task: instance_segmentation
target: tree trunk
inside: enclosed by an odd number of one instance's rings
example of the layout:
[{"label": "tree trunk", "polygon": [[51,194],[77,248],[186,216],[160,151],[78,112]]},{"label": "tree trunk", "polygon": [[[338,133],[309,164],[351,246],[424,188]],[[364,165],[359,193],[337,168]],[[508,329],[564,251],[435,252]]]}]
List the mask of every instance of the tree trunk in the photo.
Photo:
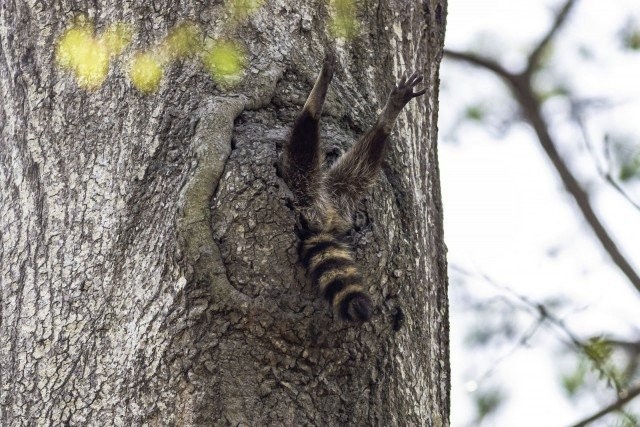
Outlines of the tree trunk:
[{"label": "tree trunk", "polygon": [[[339,425],[449,425],[449,386],[447,280],[436,147],[439,73],[447,3],[439,0],[358,2],[358,37],[337,42],[337,69],[322,119],[322,132],[329,161],[351,144],[371,125],[396,77],[404,70],[423,70],[428,92],[402,112],[393,134],[384,172],[356,215],[352,240],[375,306],[371,323],[351,326],[336,319],[299,264],[291,195],[274,168],[283,142],[320,68],[325,48],[331,45],[328,27],[331,9],[322,0],[305,4],[271,0],[230,31],[223,3],[194,1],[100,1],[92,2],[64,1],[8,0],[0,3],[0,243],[0,423],[4,425]],[[219,88],[196,60],[169,65],[158,92],[143,94],[132,87],[126,75],[127,61],[135,50],[149,49],[175,25],[189,19],[211,36],[230,34],[245,45],[249,61],[241,84],[232,89]],[[71,75],[55,66],[55,40],[78,12],[87,12],[99,30],[119,19],[135,29],[132,46],[113,64],[105,82],[93,92],[79,88]]]}]

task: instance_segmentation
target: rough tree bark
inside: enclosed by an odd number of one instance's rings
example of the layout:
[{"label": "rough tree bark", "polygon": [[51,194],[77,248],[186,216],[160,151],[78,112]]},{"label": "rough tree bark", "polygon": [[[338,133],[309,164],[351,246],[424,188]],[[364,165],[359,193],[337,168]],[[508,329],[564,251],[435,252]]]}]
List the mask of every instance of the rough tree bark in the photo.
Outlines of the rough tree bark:
[{"label": "rough tree bark", "polygon": [[319,70],[325,47],[331,43],[327,27],[330,12],[324,0],[305,3],[271,0],[235,30],[250,55],[244,82],[232,90],[221,90],[195,61],[170,66],[158,93],[143,95],[132,88],[124,73],[127,55],[118,60],[104,84],[94,92],[78,89],[73,79],[54,65],[54,41],[77,12],[88,12],[99,28],[120,19],[136,29],[132,49],[145,49],[181,21],[191,19],[215,37],[225,20],[222,3],[194,1],[6,1],[0,2],[0,284],[0,424],[5,425],[256,425],[303,424],[449,425],[449,386],[447,282],[436,145],[439,73],[446,9],[446,0],[358,2],[359,37],[337,45],[338,70],[329,93],[322,129],[329,158],[344,150],[372,123],[397,75],[406,68],[424,71],[428,94],[408,106],[396,126],[384,172],[357,214],[352,238],[375,305],[373,321],[360,327],[337,322],[298,264],[294,214],[289,193],[274,167],[290,125]]}]

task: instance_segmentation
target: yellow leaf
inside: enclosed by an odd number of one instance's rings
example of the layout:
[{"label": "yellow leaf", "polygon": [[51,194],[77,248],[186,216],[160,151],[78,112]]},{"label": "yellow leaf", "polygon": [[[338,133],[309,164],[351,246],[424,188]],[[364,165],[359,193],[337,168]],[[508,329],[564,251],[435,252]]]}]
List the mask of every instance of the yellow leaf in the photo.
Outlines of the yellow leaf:
[{"label": "yellow leaf", "polygon": [[196,54],[202,49],[202,45],[201,32],[198,26],[192,23],[183,23],[172,29],[167,36],[162,47],[167,51],[169,57],[177,59],[194,56]]},{"label": "yellow leaf", "polygon": [[223,83],[228,83],[238,78],[244,69],[246,61],[245,55],[243,49],[234,42],[218,40],[214,42],[203,56],[204,65],[216,80]]},{"label": "yellow leaf", "polygon": [[82,56],[86,54],[87,48],[90,44],[93,38],[92,35],[92,30],[84,26],[74,26],[64,31],[62,35],[58,39],[56,47],[56,59],[59,65],[66,68],[72,68],[80,61]]},{"label": "yellow leaf", "polygon": [[98,87],[105,81],[109,68],[109,54],[106,48],[101,44],[92,39],[89,43],[83,46],[84,48],[80,50],[74,68],[79,85],[89,89],[93,89]]},{"label": "yellow leaf", "polygon": [[100,38],[100,41],[105,47],[111,56],[119,55],[126,47],[130,43],[132,36],[132,29],[127,25],[123,23],[116,23],[109,26],[103,33]]},{"label": "yellow leaf", "polygon": [[231,12],[234,18],[239,19],[245,18],[247,16],[252,13],[260,7],[261,7],[265,0],[232,0],[231,3]]},{"label": "yellow leaf", "polygon": [[163,75],[163,69],[158,59],[153,55],[149,53],[142,53],[135,56],[132,61],[130,66],[129,75],[134,87],[141,91],[146,93],[155,92],[158,88]]}]

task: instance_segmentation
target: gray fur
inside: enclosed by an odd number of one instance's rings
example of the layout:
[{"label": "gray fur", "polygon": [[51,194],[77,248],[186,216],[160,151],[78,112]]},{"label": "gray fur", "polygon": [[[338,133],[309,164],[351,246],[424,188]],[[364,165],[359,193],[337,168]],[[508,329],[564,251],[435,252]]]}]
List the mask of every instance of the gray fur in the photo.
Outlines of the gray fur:
[{"label": "gray fur", "polygon": [[[292,134],[285,147],[282,165],[285,179],[295,196],[297,209],[303,219],[302,223],[309,235],[328,234],[336,239],[351,228],[353,214],[358,203],[375,181],[386,151],[386,142],[398,115],[408,101],[426,91],[413,92],[413,87],[423,80],[416,72],[408,78],[405,74],[391,92],[381,114],[373,127],[336,161],[326,173],[322,168],[324,156],[320,150],[319,135],[319,121],[329,85],[334,74],[335,56],[331,51],[325,57],[322,69],[292,130]],[[371,301],[360,282],[348,285],[335,279],[342,290],[333,296],[327,296],[339,316],[349,321],[365,321],[370,318],[372,309]],[[335,273],[343,273],[354,261],[352,256],[347,262],[326,263],[324,268],[314,271],[311,267],[310,274],[318,281],[323,277],[334,277]],[[326,251],[328,262],[332,256],[331,249],[317,246],[318,251]],[[304,245],[309,250],[315,245],[307,241]]]}]

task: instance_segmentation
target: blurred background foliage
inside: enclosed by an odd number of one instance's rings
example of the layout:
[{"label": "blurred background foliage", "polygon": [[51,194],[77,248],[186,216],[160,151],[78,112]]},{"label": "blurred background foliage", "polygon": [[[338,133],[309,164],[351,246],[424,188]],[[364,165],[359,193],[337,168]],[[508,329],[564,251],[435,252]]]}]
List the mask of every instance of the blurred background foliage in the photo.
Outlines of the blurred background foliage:
[{"label": "blurred background foliage", "polygon": [[[100,87],[107,77],[112,61],[124,53],[129,59],[125,61],[130,82],[139,91],[147,94],[156,92],[160,87],[166,68],[176,61],[197,60],[216,82],[224,88],[230,88],[239,82],[248,64],[247,52],[240,40],[207,37],[206,31],[193,22],[183,22],[170,29],[166,35],[154,46],[144,49],[136,48],[131,52],[124,52],[131,43],[135,28],[123,22],[116,22],[109,25],[101,32],[96,31],[93,20],[84,14],[78,14],[57,39],[55,53],[57,65],[74,75],[77,85],[86,90],[94,90]],[[356,16],[356,0],[327,0],[331,18],[328,30],[334,38],[352,38],[358,34],[359,28]],[[228,18],[225,22],[225,34],[233,34],[232,30],[244,20],[248,19],[264,4],[264,0],[231,0],[224,3],[224,12]]]},{"label": "blurred background foliage", "polygon": [[[166,68],[174,62],[195,59],[199,60],[205,69],[218,84],[228,87],[239,81],[246,66],[246,54],[241,43],[234,40],[213,39],[205,36],[201,28],[193,22],[182,22],[171,29],[156,45],[144,50],[137,49],[129,54],[130,58],[126,66],[131,84],[139,91],[145,93],[153,93],[159,89]],[[59,66],[72,72],[79,87],[90,91],[99,88],[107,77],[112,59],[122,54],[131,42],[134,29],[121,21],[109,25],[104,32],[97,34],[92,20],[83,14],[75,17],[72,23],[58,38],[56,45],[56,60]],[[247,17],[261,5],[261,1],[238,0],[228,4],[231,25],[240,19]]]},{"label": "blurred background foliage", "polygon": [[[637,244],[640,233],[640,103],[637,77],[640,73],[640,4],[622,1],[612,4],[574,0],[559,0],[511,2],[493,0],[479,5],[471,0],[450,4],[445,57],[442,70],[441,125],[442,179],[445,204],[445,236],[450,252],[452,327],[453,426],[468,425],[567,425],[640,426],[640,314],[640,285]],[[506,241],[507,250],[522,255],[517,265],[531,265],[518,274],[511,257],[501,260],[497,250],[493,264],[474,258],[473,251],[460,250],[474,227],[486,227],[484,246],[489,254],[496,245],[487,238],[513,221],[505,214],[488,224],[474,218],[476,207],[480,215],[500,209],[485,209],[484,200],[500,200],[499,188],[483,188],[483,196],[470,195],[447,181],[457,173],[466,174],[465,168],[497,175],[500,169],[517,171],[519,166],[505,165],[509,160],[525,165],[543,161],[547,170],[532,168],[557,180],[548,190],[556,196],[530,195],[544,201],[538,207],[528,199],[527,190],[542,184],[525,184],[514,201],[503,198],[499,203],[533,205],[541,212],[528,214],[530,231],[515,230]],[[576,229],[562,230],[545,220],[544,211],[553,209],[549,203],[570,206]],[[501,180],[548,182],[548,178],[522,168],[519,176],[504,176]],[[458,199],[470,198],[458,215],[446,200],[457,190]],[[544,236],[544,249],[520,241],[537,233]],[[485,156],[475,145],[486,147],[500,143],[505,147],[502,155],[498,146]],[[479,168],[465,151],[477,153],[486,166]],[[589,249],[583,243],[594,247],[596,256],[581,258]],[[546,256],[530,253],[532,246]],[[466,237],[457,229],[465,226]]]}]

